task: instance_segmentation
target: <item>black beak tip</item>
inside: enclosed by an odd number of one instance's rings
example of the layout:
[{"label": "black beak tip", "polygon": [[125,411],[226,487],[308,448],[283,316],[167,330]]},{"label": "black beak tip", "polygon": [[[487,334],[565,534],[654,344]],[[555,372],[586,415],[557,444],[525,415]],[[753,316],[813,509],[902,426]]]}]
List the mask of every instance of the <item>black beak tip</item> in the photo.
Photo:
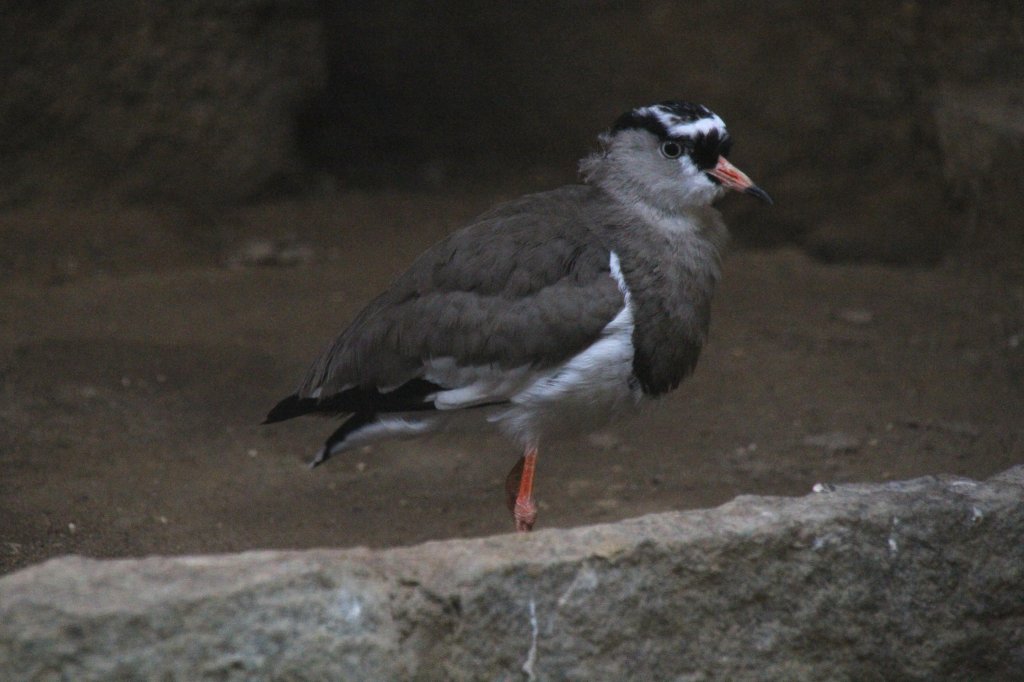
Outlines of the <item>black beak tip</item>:
[{"label": "black beak tip", "polygon": [[773,201],[766,191],[755,185],[752,185],[745,189],[744,193],[757,198],[769,205],[773,205]]}]

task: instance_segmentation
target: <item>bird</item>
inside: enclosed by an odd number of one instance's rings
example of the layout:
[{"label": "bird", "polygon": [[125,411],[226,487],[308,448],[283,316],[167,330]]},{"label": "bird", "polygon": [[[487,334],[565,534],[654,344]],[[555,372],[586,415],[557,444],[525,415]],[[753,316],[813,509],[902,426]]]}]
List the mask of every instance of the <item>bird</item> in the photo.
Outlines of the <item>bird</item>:
[{"label": "bird", "polygon": [[345,416],[311,461],[312,468],[341,453],[380,440],[483,427],[497,430],[520,448],[522,455],[506,476],[505,493],[516,531],[531,531],[537,519],[534,483],[540,443],[597,429],[675,389],[693,371],[708,335],[711,302],[729,233],[714,203],[730,189],[772,204],[770,196],[728,160],[733,143],[723,119],[703,105],[673,99],[630,109],[598,136],[598,149],[579,161],[580,183],[507,200],[427,249],[390,286],[361,310],[312,364],[296,391],[273,406],[264,422],[268,424],[304,415]]}]

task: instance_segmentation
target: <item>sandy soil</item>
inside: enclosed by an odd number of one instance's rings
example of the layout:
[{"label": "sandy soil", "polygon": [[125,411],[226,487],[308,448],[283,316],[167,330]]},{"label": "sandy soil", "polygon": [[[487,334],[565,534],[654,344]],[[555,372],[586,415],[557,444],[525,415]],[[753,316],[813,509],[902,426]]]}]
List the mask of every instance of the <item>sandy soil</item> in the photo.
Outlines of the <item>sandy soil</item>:
[{"label": "sandy soil", "polygon": [[[386,444],[342,457],[312,472],[304,464],[334,426],[312,418],[266,427],[258,425],[268,408],[292,389],[319,348],[421,249],[490,202],[491,196],[452,201],[385,195],[251,208],[213,219],[108,210],[82,215],[38,212],[6,217],[7,268],[0,284],[0,572],[69,552],[101,557],[348,545],[390,546],[431,539],[508,532],[512,526],[502,498],[503,477],[520,453],[498,438],[458,437]],[[659,511],[717,505],[739,494],[804,495],[816,482],[873,481],[945,473],[984,477],[1024,460],[1024,278],[1008,271],[947,265],[931,270],[821,265],[794,251],[732,253],[715,304],[710,343],[694,377],[647,415],[577,441],[553,444],[541,452],[538,474],[539,528],[594,523]],[[297,260],[299,265],[226,267],[226,260],[259,261],[259,245],[243,245],[252,234],[301,246],[262,260]]]}]

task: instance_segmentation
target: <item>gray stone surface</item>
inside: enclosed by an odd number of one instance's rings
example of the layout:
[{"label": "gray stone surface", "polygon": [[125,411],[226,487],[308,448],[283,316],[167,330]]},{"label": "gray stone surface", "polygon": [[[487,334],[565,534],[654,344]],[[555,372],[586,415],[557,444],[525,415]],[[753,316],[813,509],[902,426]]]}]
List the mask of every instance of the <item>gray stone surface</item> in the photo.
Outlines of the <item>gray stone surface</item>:
[{"label": "gray stone surface", "polygon": [[880,485],[847,485],[801,498],[741,497],[717,509],[654,515],[610,525],[436,543],[377,552],[359,549],[106,561],[63,557],[0,579],[0,677],[7,679],[529,679],[624,680],[1023,679],[1024,671],[1024,465],[983,482],[941,476]]}]

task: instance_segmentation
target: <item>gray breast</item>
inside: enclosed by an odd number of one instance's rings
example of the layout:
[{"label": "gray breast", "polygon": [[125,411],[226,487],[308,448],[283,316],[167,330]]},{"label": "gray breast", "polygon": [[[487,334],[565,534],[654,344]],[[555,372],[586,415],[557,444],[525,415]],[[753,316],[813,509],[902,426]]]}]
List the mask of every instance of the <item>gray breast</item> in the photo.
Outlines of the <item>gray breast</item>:
[{"label": "gray breast", "polygon": [[604,236],[618,256],[623,278],[630,291],[634,318],[633,343],[634,349],[633,370],[645,394],[655,397],[675,389],[694,369],[707,336],[710,320],[710,304],[720,271],[719,234],[709,235],[704,228],[717,229],[722,224],[709,214],[713,224],[680,231],[669,231],[655,228],[634,218],[614,226],[608,225],[603,231]]}]

